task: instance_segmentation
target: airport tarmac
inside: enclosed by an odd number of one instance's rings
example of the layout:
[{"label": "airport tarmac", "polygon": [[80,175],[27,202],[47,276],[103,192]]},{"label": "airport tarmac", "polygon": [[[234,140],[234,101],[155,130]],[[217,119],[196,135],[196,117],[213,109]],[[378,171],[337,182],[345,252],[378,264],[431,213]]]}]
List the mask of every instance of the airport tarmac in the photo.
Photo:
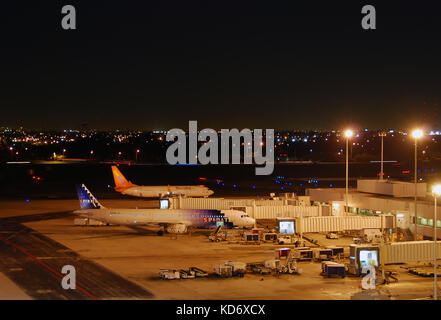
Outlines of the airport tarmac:
[{"label": "airport tarmac", "polygon": [[[3,258],[0,264],[0,281],[0,298],[8,296],[7,289],[16,296],[21,294],[34,299],[238,299],[349,299],[353,293],[360,291],[361,278],[352,277],[327,279],[320,276],[321,264],[312,262],[301,262],[302,275],[265,276],[246,274],[244,278],[217,279],[212,277],[199,279],[159,280],[158,269],[185,269],[193,265],[212,273],[213,266],[219,262],[228,260],[248,262],[262,261],[274,258],[274,246],[243,245],[211,242],[207,239],[208,231],[199,231],[190,235],[179,235],[176,240],[168,235],[157,236],[155,228],[115,226],[83,227],[73,225],[74,216],[68,212],[78,207],[70,200],[35,200],[30,203],[0,203],[10,209],[2,212],[1,228],[0,254]],[[409,274],[400,266],[390,266],[399,273],[399,281],[382,287],[388,290],[395,299],[412,299],[428,297],[432,293],[433,279]],[[74,265],[77,271],[77,284],[82,290],[65,290],[61,288],[61,267],[66,264]],[[104,206],[129,207],[129,201],[137,202],[139,207],[153,205],[157,202],[127,200],[103,200]],[[328,240],[332,244],[339,245],[345,239]],[[22,205],[25,216],[18,216]],[[2,285],[6,280],[10,281],[8,288]],[[11,282],[15,285],[15,290],[11,289]]]},{"label": "airport tarmac", "polygon": [[2,273],[0,273],[0,282],[1,286],[0,295],[0,300],[30,300],[31,298],[19,287],[11,280],[6,276]]}]

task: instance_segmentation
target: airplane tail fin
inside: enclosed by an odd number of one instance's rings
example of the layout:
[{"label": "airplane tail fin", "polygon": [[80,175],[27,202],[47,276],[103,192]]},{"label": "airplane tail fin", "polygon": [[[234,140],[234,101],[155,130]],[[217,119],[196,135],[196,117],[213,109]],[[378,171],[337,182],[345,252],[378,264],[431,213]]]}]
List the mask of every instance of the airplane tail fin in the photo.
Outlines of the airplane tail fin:
[{"label": "airplane tail fin", "polygon": [[92,194],[83,183],[80,185],[76,185],[79,201],[80,199],[80,205],[81,209],[100,209],[104,208]]},{"label": "airplane tail fin", "polygon": [[115,184],[115,189],[123,189],[131,187],[136,186],[126,179],[124,176],[116,166],[112,166],[112,171]]}]

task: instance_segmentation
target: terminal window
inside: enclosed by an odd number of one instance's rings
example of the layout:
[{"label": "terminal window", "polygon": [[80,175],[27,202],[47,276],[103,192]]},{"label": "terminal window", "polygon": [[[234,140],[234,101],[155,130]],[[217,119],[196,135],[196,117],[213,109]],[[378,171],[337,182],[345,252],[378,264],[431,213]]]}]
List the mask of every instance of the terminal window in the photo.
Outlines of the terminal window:
[{"label": "terminal window", "polygon": [[359,257],[359,259],[361,267],[366,267],[370,265],[376,267],[378,267],[378,251],[376,250],[360,250]]},{"label": "terminal window", "polygon": [[280,221],[279,224],[279,230],[281,234],[294,234],[295,232],[294,221]]},{"label": "terminal window", "polygon": [[167,199],[161,199],[160,202],[160,209],[168,209],[169,207],[169,200]]}]

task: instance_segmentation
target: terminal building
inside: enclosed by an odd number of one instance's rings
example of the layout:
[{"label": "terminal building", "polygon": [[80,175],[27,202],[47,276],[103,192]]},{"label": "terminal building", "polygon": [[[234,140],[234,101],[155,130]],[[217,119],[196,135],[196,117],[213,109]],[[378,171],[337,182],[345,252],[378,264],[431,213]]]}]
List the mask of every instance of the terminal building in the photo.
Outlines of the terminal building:
[{"label": "terminal building", "polygon": [[[385,214],[394,215],[397,227],[403,230],[407,230],[414,234],[416,226],[417,235],[429,238],[433,238],[434,196],[428,191],[426,183],[418,183],[416,189],[417,201],[416,205],[417,211],[417,218],[415,222],[415,183],[386,180],[373,180],[357,180],[357,189],[349,189],[347,202],[348,206],[346,209],[345,188],[329,188],[307,189],[306,193],[314,204],[330,205],[331,209],[331,215],[336,216],[355,215],[373,216]],[[441,229],[441,213],[440,206],[436,206],[439,213],[436,223],[437,228]],[[439,229],[437,229],[437,236],[440,239],[441,233]]]}]

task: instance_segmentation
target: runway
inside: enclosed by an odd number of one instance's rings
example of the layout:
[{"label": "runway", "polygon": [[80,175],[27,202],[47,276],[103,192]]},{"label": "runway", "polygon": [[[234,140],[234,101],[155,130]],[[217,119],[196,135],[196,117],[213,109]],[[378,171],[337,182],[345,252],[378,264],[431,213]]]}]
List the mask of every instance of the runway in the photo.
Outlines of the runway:
[{"label": "runway", "polygon": [[[49,299],[53,300],[76,299],[84,300],[97,299],[151,299],[154,295],[143,288],[96,263],[84,258],[72,250],[30,228],[26,227],[22,223],[27,222],[53,219],[70,216],[72,212],[59,212],[55,213],[12,217],[0,219],[0,271],[16,284],[30,297],[34,299]],[[62,276],[61,271],[64,265],[71,265],[75,267],[76,273],[76,290],[66,290],[61,287]]]}]

